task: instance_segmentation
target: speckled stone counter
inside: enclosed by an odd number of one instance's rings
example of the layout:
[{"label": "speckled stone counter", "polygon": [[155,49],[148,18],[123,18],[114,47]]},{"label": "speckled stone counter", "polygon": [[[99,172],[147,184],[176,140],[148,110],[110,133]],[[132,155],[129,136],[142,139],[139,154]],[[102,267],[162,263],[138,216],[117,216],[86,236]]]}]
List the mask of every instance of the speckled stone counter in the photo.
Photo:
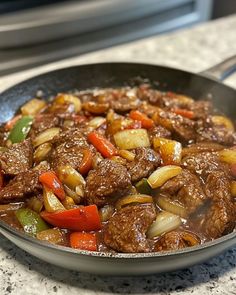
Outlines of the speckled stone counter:
[{"label": "speckled stone counter", "polygon": [[[166,274],[134,278],[129,277],[121,278],[102,277],[70,271],[53,266],[34,258],[15,246],[0,235],[0,295],[11,294],[23,295],[30,294],[40,295],[49,294],[100,294],[113,294],[117,293],[128,294],[192,294],[196,295],[221,294],[236,294],[236,248],[231,249],[219,256],[201,265],[197,265],[187,269]],[[130,61],[160,64],[184,69],[193,72],[201,71],[236,53],[236,15],[211,22],[185,30],[154,37],[73,58],[12,75],[0,78],[0,91],[17,82],[39,73],[58,68],[79,64],[108,61]],[[225,82],[236,88],[236,73]]]}]

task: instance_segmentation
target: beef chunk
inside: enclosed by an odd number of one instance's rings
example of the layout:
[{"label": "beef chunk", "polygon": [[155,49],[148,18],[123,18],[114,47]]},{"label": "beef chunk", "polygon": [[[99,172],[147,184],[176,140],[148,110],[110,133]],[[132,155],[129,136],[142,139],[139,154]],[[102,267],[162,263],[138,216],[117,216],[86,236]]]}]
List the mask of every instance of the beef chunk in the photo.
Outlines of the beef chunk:
[{"label": "beef chunk", "polygon": [[189,105],[189,110],[193,111],[194,115],[194,119],[205,118],[210,114],[213,110],[212,102],[208,101],[204,101],[200,100],[199,101],[195,101],[193,104]]},{"label": "beef chunk", "polygon": [[128,112],[131,110],[136,109],[139,105],[140,103],[139,99],[138,99],[134,97],[123,96],[119,98],[111,101],[110,103],[110,107],[116,111],[117,113],[121,113]]},{"label": "beef chunk", "polygon": [[37,116],[36,116],[32,125],[31,132],[32,136],[35,136],[47,129],[59,126],[59,121],[58,117],[53,114],[41,114]]},{"label": "beef chunk", "polygon": [[167,138],[167,139],[171,138],[171,132],[167,129],[162,126],[156,126],[148,130],[148,132],[151,142],[152,142],[154,137],[156,137]]},{"label": "beef chunk", "polygon": [[4,151],[0,151],[0,163],[2,171],[6,174],[11,175],[16,175],[19,173],[24,172],[31,168],[32,167],[33,159],[33,148],[32,143],[30,139],[28,139],[20,143],[13,144],[11,147]]},{"label": "beef chunk", "polygon": [[53,139],[53,146],[52,151],[49,157],[49,161],[53,169],[57,171],[57,167],[64,165],[69,165],[76,169],[78,169],[80,165],[83,158],[83,152],[85,148],[89,148],[89,144],[87,142],[85,135],[80,132],[79,130],[72,128],[61,133]]},{"label": "beef chunk", "polygon": [[95,204],[101,206],[110,202],[114,199],[126,194],[131,188],[131,179],[126,167],[114,161],[106,159],[101,161],[95,169],[90,171],[87,177],[86,182],[85,196],[87,200],[88,204]]},{"label": "beef chunk", "polygon": [[201,206],[202,206],[207,198],[204,192],[200,181],[198,177],[187,170],[183,170],[181,174],[167,181],[161,188],[161,193],[167,194],[171,199],[176,201],[183,205],[187,210],[188,213],[190,214],[194,212]]},{"label": "beef chunk", "polygon": [[153,150],[149,148],[140,147],[142,148],[138,148],[135,150],[136,154],[134,161],[128,163],[127,166],[129,172],[131,176],[131,181],[135,182],[145,177],[146,177],[155,170],[155,168],[159,166],[160,162],[160,156]]},{"label": "beef chunk", "polygon": [[205,119],[207,120],[199,120],[196,124],[196,130],[197,134],[196,141],[198,142],[207,141],[212,142],[216,142],[225,145],[232,145],[236,144],[236,133],[222,125],[214,125],[210,118]]},{"label": "beef chunk", "polygon": [[218,156],[217,153],[205,152],[202,153],[189,155],[183,158],[182,162],[182,166],[186,168],[192,172],[197,174],[203,178],[205,180],[209,174],[210,173],[214,171],[224,171],[227,175],[228,173],[228,169],[227,165],[221,162],[220,161]]},{"label": "beef chunk", "polygon": [[226,234],[230,232],[234,229],[235,225],[235,209],[231,202],[227,201],[219,200],[212,202],[206,214],[203,218],[200,225],[201,229],[205,234],[206,236],[211,238],[214,239]]},{"label": "beef chunk", "polygon": [[104,241],[107,246],[119,252],[135,253],[140,252],[147,252],[151,251],[150,246],[146,237],[146,233],[149,227],[156,218],[156,214],[155,207],[151,204],[144,204],[142,205],[138,205],[128,206],[123,208],[114,215],[109,221],[107,225],[104,230]]},{"label": "beef chunk", "polygon": [[4,127],[5,126],[0,126],[0,146],[5,146],[6,142],[6,137],[7,139],[6,135],[6,131]]},{"label": "beef chunk", "polygon": [[0,192],[0,203],[9,203],[17,200],[21,200],[29,197],[35,194],[37,194],[42,190],[42,186],[39,182],[39,172],[37,171],[29,170],[29,171],[21,173],[20,173],[7,184]]},{"label": "beef chunk", "polygon": [[153,117],[155,122],[163,126],[172,132],[174,139],[176,139],[179,141],[183,141],[187,143],[193,141],[195,141],[196,137],[195,123],[194,121],[169,111],[165,111],[161,109],[160,108]]},{"label": "beef chunk", "polygon": [[205,192],[208,197],[214,200],[218,201],[223,200],[227,201],[231,201],[230,185],[230,181],[228,175],[223,171],[212,171],[207,177],[205,184]]},{"label": "beef chunk", "polygon": [[183,231],[172,231],[165,234],[156,242],[154,247],[154,251],[166,251],[182,249],[188,247],[200,244],[200,239],[194,234],[189,232]]}]

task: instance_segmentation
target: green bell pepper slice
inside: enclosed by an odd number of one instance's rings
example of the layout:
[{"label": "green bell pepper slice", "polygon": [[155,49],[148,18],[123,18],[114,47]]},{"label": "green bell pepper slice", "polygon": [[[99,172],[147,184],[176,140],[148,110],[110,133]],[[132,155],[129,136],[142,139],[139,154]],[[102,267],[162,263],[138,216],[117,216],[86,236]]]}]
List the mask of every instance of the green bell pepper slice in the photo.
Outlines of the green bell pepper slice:
[{"label": "green bell pepper slice", "polygon": [[39,214],[28,208],[21,208],[16,211],[15,214],[18,220],[22,226],[25,232],[29,234],[29,235],[36,236],[37,233],[47,229],[49,229],[49,227],[45,222],[40,216]]},{"label": "green bell pepper slice", "polygon": [[29,116],[23,116],[22,118],[18,120],[10,132],[8,139],[9,140],[13,143],[18,143],[24,140],[29,132],[31,127],[32,121],[33,123],[33,118]]},{"label": "green bell pepper slice", "polygon": [[149,184],[146,178],[141,179],[138,183],[137,182],[135,186],[138,192],[141,194],[151,195],[152,191],[152,189]]}]

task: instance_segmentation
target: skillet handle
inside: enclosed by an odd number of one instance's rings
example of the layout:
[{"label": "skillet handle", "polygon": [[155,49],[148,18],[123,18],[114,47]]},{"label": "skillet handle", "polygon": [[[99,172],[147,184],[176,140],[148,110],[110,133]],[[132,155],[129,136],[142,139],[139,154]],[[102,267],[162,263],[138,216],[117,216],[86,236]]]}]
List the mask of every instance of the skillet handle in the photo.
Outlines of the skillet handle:
[{"label": "skillet handle", "polygon": [[233,56],[214,66],[200,73],[201,74],[204,76],[218,80],[222,81],[234,72],[236,71],[236,55]]}]

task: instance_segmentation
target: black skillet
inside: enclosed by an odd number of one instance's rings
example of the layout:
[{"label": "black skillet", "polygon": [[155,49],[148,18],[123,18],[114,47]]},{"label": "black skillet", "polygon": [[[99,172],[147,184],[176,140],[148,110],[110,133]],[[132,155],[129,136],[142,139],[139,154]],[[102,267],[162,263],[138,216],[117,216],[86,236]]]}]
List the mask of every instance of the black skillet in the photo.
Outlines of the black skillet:
[{"label": "black skillet", "polygon": [[[236,90],[225,85],[214,79],[222,79],[229,75],[232,71],[236,69],[236,55],[222,63],[201,74],[195,74],[175,69],[160,66],[143,64],[123,63],[111,63],[84,65],[62,69],[37,76],[14,86],[3,92],[0,96],[0,122],[4,122],[11,118],[20,106],[25,102],[35,96],[39,89],[46,98],[59,92],[64,92],[74,90],[84,90],[99,87],[117,87],[127,85],[134,85],[146,80],[152,83],[154,87],[157,87],[162,90],[167,90],[189,95],[196,99],[212,99],[215,106],[220,110],[232,118],[236,119]],[[198,246],[172,252],[136,254],[116,254],[82,251],[78,251],[63,247],[50,245],[41,242],[15,230],[0,220],[0,232],[15,244],[33,255],[53,264],[68,268],[91,273],[114,275],[141,275],[168,271],[177,269],[201,262],[211,257],[236,244],[236,231],[214,241]],[[206,75],[207,75],[213,78],[207,78]]]}]

